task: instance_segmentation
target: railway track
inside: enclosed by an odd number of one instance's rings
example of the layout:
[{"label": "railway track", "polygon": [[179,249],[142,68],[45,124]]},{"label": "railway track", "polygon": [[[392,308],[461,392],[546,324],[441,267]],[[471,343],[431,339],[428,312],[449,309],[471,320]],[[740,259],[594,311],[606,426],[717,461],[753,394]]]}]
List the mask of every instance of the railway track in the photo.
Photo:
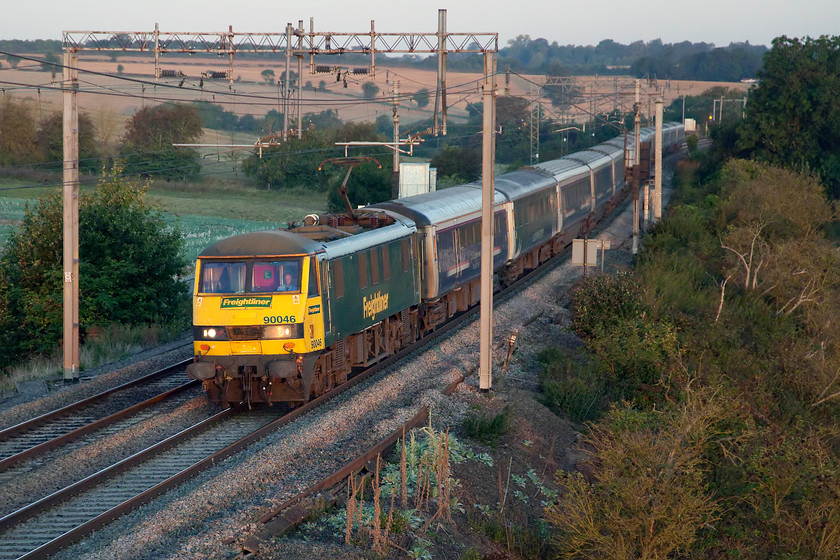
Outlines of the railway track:
[{"label": "railway track", "polygon": [[0,485],[29,470],[23,463],[60,447],[76,448],[82,445],[89,439],[118,431],[128,425],[139,422],[155,413],[154,406],[163,401],[184,394],[187,389],[198,386],[197,382],[185,382],[184,368],[188,361],[183,361],[143,377],[10,427],[0,430]]},{"label": "railway track", "polygon": [[[233,409],[227,409],[190,428],[91,476],[16,511],[0,519],[0,560],[13,559],[44,558],[104,526],[125,513],[151,500],[219,461],[240,451],[270,433],[383,370],[439,341],[474,318],[480,308],[475,307],[398,354],[355,376],[332,392],[277,418],[284,408],[260,408],[241,413]],[[495,296],[497,302],[506,299],[544,274],[564,258],[564,252],[541,268],[531,272]]]}]

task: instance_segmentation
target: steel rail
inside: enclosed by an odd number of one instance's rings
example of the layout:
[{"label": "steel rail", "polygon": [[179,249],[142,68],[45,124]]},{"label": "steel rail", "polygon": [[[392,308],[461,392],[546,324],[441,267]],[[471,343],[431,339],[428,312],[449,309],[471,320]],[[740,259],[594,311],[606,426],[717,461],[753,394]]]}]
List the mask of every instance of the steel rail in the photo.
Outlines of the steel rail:
[{"label": "steel rail", "polygon": [[128,417],[139,411],[149,407],[194,386],[201,382],[195,380],[191,380],[186,383],[166,391],[139,403],[133,405],[57,437],[0,460],[0,472],[20,462],[36,456],[77,439],[94,431]]},{"label": "steel rail", "polygon": [[183,367],[192,361],[192,358],[186,360],[110,389],[106,390],[66,406],[49,412],[4,429],[0,431],[0,441],[4,441],[20,434],[27,430],[84,407],[113,394],[140,384],[147,383],[156,377],[160,377],[169,373],[176,368]]}]

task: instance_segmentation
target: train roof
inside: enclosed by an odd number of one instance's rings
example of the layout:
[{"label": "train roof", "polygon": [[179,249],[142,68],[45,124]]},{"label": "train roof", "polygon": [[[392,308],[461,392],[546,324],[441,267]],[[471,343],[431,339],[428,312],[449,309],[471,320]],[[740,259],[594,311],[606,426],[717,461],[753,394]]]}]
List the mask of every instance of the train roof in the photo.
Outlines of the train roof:
[{"label": "train roof", "polygon": [[219,241],[205,248],[198,256],[202,258],[213,257],[232,257],[236,256],[247,257],[283,255],[311,254],[324,250],[324,244],[288,231],[278,230],[266,230],[236,235]]},{"label": "train roof", "polygon": [[[556,180],[551,174],[544,170],[535,168],[524,168],[495,177],[495,189],[503,194],[511,201],[527,196],[535,192],[551,187],[556,184]],[[481,182],[474,182],[466,186],[477,189],[481,188]]]},{"label": "train roof", "polygon": [[374,247],[409,236],[416,232],[416,227],[409,219],[404,222],[399,221],[387,226],[369,230],[343,238],[329,241],[324,246],[325,253],[328,259],[336,258]]},{"label": "train roof", "polygon": [[597,167],[611,164],[612,159],[609,155],[589,149],[583,151],[577,152],[564,157],[563,159],[568,159],[579,162],[593,169]]},{"label": "train roof", "polygon": [[[474,186],[458,186],[436,191],[421,194],[392,201],[375,204],[370,207],[389,210],[410,218],[419,226],[426,226],[440,223],[476,212],[481,211],[481,189]],[[506,196],[496,190],[493,204],[497,205],[506,202]]]},{"label": "train roof", "polygon": [[534,165],[535,168],[540,169],[552,175],[556,181],[561,182],[580,175],[589,173],[589,169],[576,160],[565,158],[555,159]]}]

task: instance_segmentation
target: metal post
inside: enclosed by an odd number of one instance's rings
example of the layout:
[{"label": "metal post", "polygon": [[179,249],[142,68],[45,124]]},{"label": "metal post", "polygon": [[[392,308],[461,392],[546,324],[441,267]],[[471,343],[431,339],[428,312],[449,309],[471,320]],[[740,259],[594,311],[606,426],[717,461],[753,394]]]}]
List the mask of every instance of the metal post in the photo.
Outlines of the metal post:
[{"label": "metal post", "polygon": [[78,158],[77,66],[77,55],[65,49],[63,60],[63,191],[63,372],[65,382],[78,380],[79,354],[79,297],[78,274],[79,270],[78,231],[79,226],[78,207],[78,189],[79,181]]},{"label": "metal post", "polygon": [[234,81],[233,72],[234,50],[234,34],[232,30],[232,25],[229,25],[229,29],[227,37],[228,57],[229,67],[227,72],[228,76],[229,88],[231,88]]},{"label": "metal post", "polygon": [[289,114],[290,81],[289,77],[291,58],[291,40],[293,29],[291,23],[287,23],[286,30],[285,68],[284,82],[283,105],[284,117],[283,140],[284,142],[288,140],[289,122]]},{"label": "metal post", "polygon": [[393,84],[393,140],[394,144],[393,153],[392,188],[392,198],[396,199],[400,197],[399,188],[399,167],[400,163],[399,150],[399,81],[395,80]]},{"label": "metal post", "polygon": [[[446,58],[447,54],[446,47],[446,17],[447,11],[444,9],[439,11],[439,25],[441,32],[442,47],[441,54],[441,100],[442,122],[442,128],[441,132],[443,136],[447,136],[447,97],[446,74]],[[495,85],[495,77],[493,81]]]},{"label": "metal post", "polygon": [[662,174],[663,154],[662,150],[663,136],[663,98],[656,99],[655,128],[655,156],[654,179],[654,221],[659,221],[662,217]]},{"label": "metal post", "polygon": [[634,206],[632,252],[634,255],[638,253],[639,239],[639,198],[640,176],[640,81],[636,80],[635,84],[634,123],[634,160],[633,183],[633,202]]},{"label": "metal post", "polygon": [[481,227],[482,237],[481,250],[480,349],[479,389],[487,391],[492,387],[492,343],[493,279],[493,255],[494,239],[493,235],[494,199],[495,190],[494,179],[495,138],[494,134],[495,114],[495,54],[487,52],[484,56],[483,124],[482,163],[482,223]]},{"label": "metal post", "polygon": [[298,68],[297,89],[297,138],[302,139],[303,132],[302,131],[302,77],[303,57],[302,53],[297,55]]},{"label": "metal post", "polygon": [[159,61],[160,54],[159,43],[159,24],[155,22],[155,29],[154,33],[155,39],[154,53],[155,61],[155,82],[160,78],[161,73]]}]

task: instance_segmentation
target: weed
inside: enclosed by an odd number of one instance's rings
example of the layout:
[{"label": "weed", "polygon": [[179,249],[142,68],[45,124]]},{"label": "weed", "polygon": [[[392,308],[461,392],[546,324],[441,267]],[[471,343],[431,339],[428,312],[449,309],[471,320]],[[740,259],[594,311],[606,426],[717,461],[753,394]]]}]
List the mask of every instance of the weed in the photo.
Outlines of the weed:
[{"label": "weed", "polygon": [[481,415],[476,412],[471,411],[464,420],[463,424],[463,428],[465,435],[489,445],[495,445],[498,441],[499,437],[508,433],[511,429],[511,422],[512,408],[508,404],[501,413],[491,416]]}]

